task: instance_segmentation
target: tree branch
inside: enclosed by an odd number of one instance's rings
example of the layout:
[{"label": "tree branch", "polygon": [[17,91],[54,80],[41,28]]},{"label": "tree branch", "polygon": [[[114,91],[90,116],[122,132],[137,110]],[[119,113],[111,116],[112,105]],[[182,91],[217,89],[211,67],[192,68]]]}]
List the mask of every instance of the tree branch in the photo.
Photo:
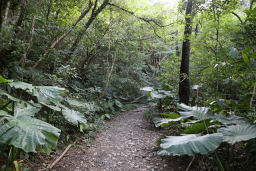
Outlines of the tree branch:
[{"label": "tree branch", "polygon": [[255,0],[251,0],[250,6],[250,10],[251,10],[254,4]]},{"label": "tree branch", "polygon": [[231,13],[238,18],[241,23],[241,24],[245,24],[244,23],[240,16],[234,12]]},{"label": "tree branch", "polygon": [[134,12],[128,10],[115,4],[109,3],[108,3],[109,5],[117,8],[135,17],[136,18],[148,23],[153,23],[159,27],[166,27],[172,25],[174,24],[172,23],[171,23],[167,25],[162,25],[153,19],[150,19],[138,16],[134,14]]}]

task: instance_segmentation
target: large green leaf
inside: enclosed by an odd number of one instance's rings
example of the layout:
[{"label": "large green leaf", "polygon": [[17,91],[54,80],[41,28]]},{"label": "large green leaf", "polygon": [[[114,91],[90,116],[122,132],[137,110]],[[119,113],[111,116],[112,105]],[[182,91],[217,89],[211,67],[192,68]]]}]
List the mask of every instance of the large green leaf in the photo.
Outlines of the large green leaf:
[{"label": "large green leaf", "polygon": [[255,138],[256,138],[256,126],[247,124],[240,124],[242,125],[237,125],[229,126],[225,128],[222,128],[218,129],[218,132],[223,134],[223,140],[231,144],[235,144],[236,142],[245,141]]},{"label": "large green leaf", "polygon": [[65,99],[61,96],[67,91],[63,88],[62,88],[51,86],[34,86],[33,93],[34,96],[38,97],[38,100],[41,101],[46,101],[46,100],[50,101],[54,103],[58,103],[64,100]]},{"label": "large green leaf", "polygon": [[15,117],[22,116],[29,116],[33,117],[36,113],[40,111],[41,107],[40,105],[34,106],[33,106],[30,104],[25,102],[21,102],[19,103],[15,103],[14,111],[14,115]]},{"label": "large green leaf", "polygon": [[34,88],[33,85],[28,83],[22,82],[12,82],[8,84],[10,85],[10,86],[16,89],[20,89],[24,90],[29,93],[33,93],[32,92]]},{"label": "large green leaf", "polygon": [[202,154],[206,154],[217,149],[221,143],[222,141],[222,134],[218,133],[213,133],[215,134],[210,134],[204,135],[202,136],[198,134],[194,134],[179,136],[169,136],[164,139],[160,140],[163,142],[159,146],[163,149],[157,153],[160,155],[186,155],[193,156],[198,153]]},{"label": "large green leaf", "polygon": [[208,112],[209,110],[209,108],[205,107],[196,107],[198,106],[191,107],[184,104],[179,104],[176,106],[180,109],[184,110],[185,111],[179,112],[182,117],[195,117],[196,119],[203,120],[211,118],[214,115],[212,115]]},{"label": "large green leaf", "polygon": [[14,97],[7,92],[1,89],[0,90],[0,95],[3,96],[4,96],[13,101],[17,102],[21,101],[21,100],[15,97]]},{"label": "large green leaf", "polygon": [[156,127],[163,126],[161,125],[167,124],[171,122],[176,122],[182,120],[180,119],[185,119],[181,117],[175,119],[163,118],[154,118],[153,121]]},{"label": "large green leaf", "polygon": [[86,129],[87,125],[87,122],[84,116],[84,115],[77,111],[69,109],[70,108],[64,107],[63,106],[62,113],[63,115],[66,120],[76,126],[79,126],[80,127],[80,131],[83,131],[81,130]]},{"label": "large green leaf", "polygon": [[150,97],[153,99],[160,99],[165,97],[165,95],[158,93],[160,92],[154,91],[150,91],[152,92],[149,92]]},{"label": "large green leaf", "polygon": [[65,99],[61,96],[67,91],[63,88],[62,88],[51,86],[34,86],[34,88],[32,94],[32,95],[37,97],[39,103],[50,108],[51,109],[57,111],[61,111],[61,105],[60,103]]},{"label": "large green leaf", "polygon": [[144,88],[140,88],[140,90],[148,92],[154,91],[154,88],[152,87],[142,87]]},{"label": "large green leaf", "polygon": [[80,108],[84,108],[84,106],[85,106],[83,102],[73,99],[69,98],[65,99],[66,101],[66,102],[70,103],[69,104],[69,105]]},{"label": "large green leaf", "polygon": [[[3,124],[0,125],[0,143],[9,144],[22,149],[26,152],[36,152],[36,149],[40,149],[48,153],[54,148],[56,147],[59,135],[60,135],[60,130],[51,125],[47,123],[32,117],[39,109],[35,109],[35,108],[30,106],[26,106],[23,104],[16,104],[15,107],[15,111],[14,116],[10,115],[3,111],[0,111],[0,120]],[[19,109],[20,107],[24,107],[23,109]]]},{"label": "large green leaf", "polygon": [[31,84],[23,82],[12,82],[8,84],[15,89],[21,89],[32,95],[37,97],[39,103],[52,109],[56,111],[61,111],[61,109],[59,106],[60,102],[64,100],[65,99],[61,96],[67,91],[63,88],[61,88],[54,86],[34,86]]},{"label": "large green leaf", "polygon": [[235,115],[231,115],[228,117],[225,116],[221,114],[217,114],[219,115],[214,115],[216,116],[212,117],[212,120],[215,120],[220,122],[225,125],[236,124],[247,124],[248,122],[243,118]]}]

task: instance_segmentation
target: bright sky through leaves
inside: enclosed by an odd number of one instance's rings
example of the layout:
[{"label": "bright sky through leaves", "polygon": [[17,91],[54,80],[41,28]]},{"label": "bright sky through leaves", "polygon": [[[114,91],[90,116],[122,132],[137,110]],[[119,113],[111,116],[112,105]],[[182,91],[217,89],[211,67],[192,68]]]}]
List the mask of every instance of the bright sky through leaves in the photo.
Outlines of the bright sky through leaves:
[{"label": "bright sky through leaves", "polygon": [[178,2],[180,1],[178,0],[149,0],[150,2],[154,4],[159,3],[164,4],[164,5],[169,7],[174,8],[176,7]]}]

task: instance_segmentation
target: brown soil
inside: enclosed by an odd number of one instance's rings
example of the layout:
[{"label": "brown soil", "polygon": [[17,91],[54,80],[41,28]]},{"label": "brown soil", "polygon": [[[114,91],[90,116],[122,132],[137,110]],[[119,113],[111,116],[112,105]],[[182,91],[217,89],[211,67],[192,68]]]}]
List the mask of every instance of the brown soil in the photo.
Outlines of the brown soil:
[{"label": "brown soil", "polygon": [[142,107],[125,113],[115,118],[106,124],[106,128],[96,136],[96,140],[90,148],[86,149],[86,145],[82,144],[76,148],[72,148],[53,169],[57,171],[87,171],[119,170],[130,171],[138,170],[140,171],[147,170],[151,171],[156,170],[176,171],[181,170],[185,170],[191,160],[191,157],[161,157],[156,154],[159,149],[157,146],[157,141],[162,134],[159,130],[155,129],[153,125],[149,121],[144,118],[144,114],[148,109],[148,107]]}]

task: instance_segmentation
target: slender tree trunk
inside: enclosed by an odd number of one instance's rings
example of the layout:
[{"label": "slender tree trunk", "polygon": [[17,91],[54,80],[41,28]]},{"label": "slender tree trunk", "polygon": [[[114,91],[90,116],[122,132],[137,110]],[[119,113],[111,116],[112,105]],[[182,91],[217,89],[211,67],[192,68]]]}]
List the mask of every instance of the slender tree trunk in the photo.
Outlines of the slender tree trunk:
[{"label": "slender tree trunk", "polygon": [[8,1],[7,6],[5,10],[5,14],[3,24],[7,25],[5,24],[7,24],[8,16],[10,5],[10,1]]},{"label": "slender tree trunk", "polygon": [[175,44],[176,48],[176,57],[179,57],[180,55],[179,49],[178,38],[178,29],[175,34],[176,34],[177,37],[176,38]]},{"label": "slender tree trunk", "polygon": [[96,1],[94,7],[94,9],[93,9],[90,17],[88,21],[84,27],[84,29],[80,32],[79,33],[70,50],[72,54],[75,51],[78,45],[83,37],[83,36],[86,32],[89,27],[96,18],[101,11],[108,5],[109,1],[110,0],[104,0],[104,1],[100,7],[95,11],[97,4],[96,5],[97,1],[97,0]]},{"label": "slender tree trunk", "polygon": [[44,57],[48,56],[48,55],[50,51],[50,49],[56,48],[54,47],[61,42],[72,30],[85,16],[90,10],[92,6],[91,0],[89,0],[89,3],[87,8],[83,11],[79,17],[72,25],[69,29],[60,36],[51,44],[50,48],[46,50],[41,58],[35,63],[33,67],[34,69],[38,67],[39,63],[40,64]]},{"label": "slender tree trunk", "polygon": [[0,0],[0,33],[2,29],[3,18],[2,17],[2,12],[3,0]]},{"label": "slender tree trunk", "polygon": [[34,15],[31,28],[31,35],[28,46],[29,47],[25,48],[23,58],[21,58],[20,63],[22,67],[25,67],[25,62],[28,55],[32,46],[34,36],[34,32],[35,28],[34,30],[35,23],[35,19],[36,19],[35,15]]},{"label": "slender tree trunk", "polygon": [[180,68],[180,77],[179,90],[179,94],[180,102],[183,103],[187,104],[189,103],[190,91],[189,72],[189,66],[190,48],[190,41],[189,39],[192,32],[192,10],[193,0],[188,0],[187,6],[186,9],[186,16],[185,23],[184,38],[182,48],[182,58]]},{"label": "slender tree trunk", "polygon": [[105,86],[103,92],[100,97],[99,99],[101,100],[104,96],[107,90],[109,83],[113,70],[115,63],[116,57],[116,53],[115,56],[113,58],[111,67],[108,73],[108,74]]},{"label": "slender tree trunk", "polygon": [[49,17],[51,12],[52,4],[52,0],[50,0],[50,1],[47,11],[46,18],[46,22],[48,25]]},{"label": "slender tree trunk", "polygon": [[[216,40],[215,49],[215,53],[216,63],[218,63],[219,59],[218,61],[219,45],[219,27],[220,23],[219,22],[220,18],[220,14],[217,10],[213,4],[214,19],[216,24]],[[220,90],[219,89],[219,67],[217,64],[216,71],[216,91]]]},{"label": "slender tree trunk", "polygon": [[26,12],[27,2],[26,0],[21,0],[21,2],[20,13],[17,21],[14,28],[14,36],[13,34],[14,39],[16,39],[18,32],[19,34],[20,29],[19,26],[20,28],[22,24],[25,17]]}]

